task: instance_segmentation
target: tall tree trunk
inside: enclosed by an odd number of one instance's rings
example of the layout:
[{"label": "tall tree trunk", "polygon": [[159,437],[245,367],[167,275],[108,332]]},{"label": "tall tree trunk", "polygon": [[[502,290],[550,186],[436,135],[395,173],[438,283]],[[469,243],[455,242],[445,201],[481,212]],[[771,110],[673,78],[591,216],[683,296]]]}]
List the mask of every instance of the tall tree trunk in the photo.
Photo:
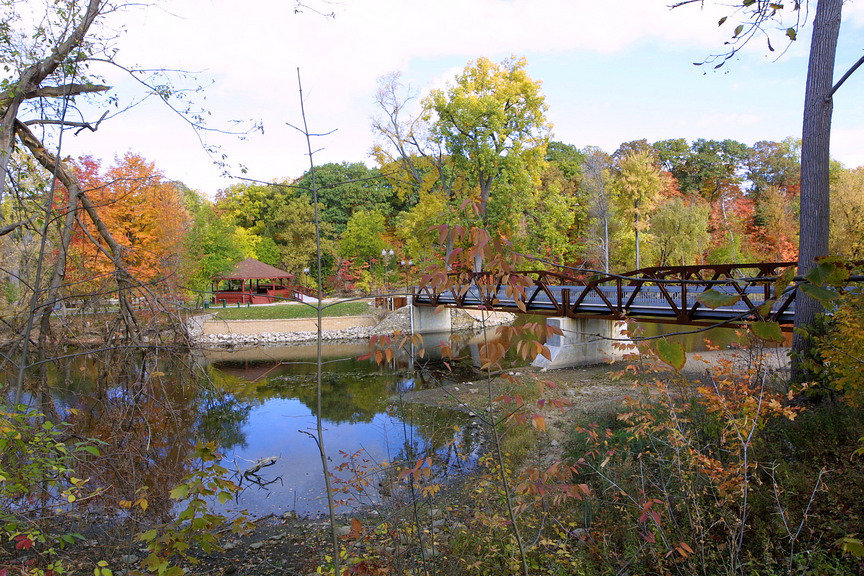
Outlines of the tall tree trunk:
[{"label": "tall tree trunk", "polygon": [[[493,176],[486,176],[481,173],[479,178],[480,192],[480,199],[479,214],[482,223],[481,226],[488,231],[489,226],[487,217],[488,211],[488,203],[491,192],[491,187],[493,180]],[[482,254],[476,254],[474,257],[473,268],[473,272],[481,272],[483,268],[484,259]]]},{"label": "tall tree trunk", "polygon": [[[815,266],[815,259],[828,254],[830,205],[829,200],[829,177],[830,135],[833,104],[830,95],[833,82],[834,65],[841,18],[842,0],[818,0],[813,28],[806,86],[803,122],[801,161],[801,196],[799,250],[799,274],[804,275]],[[801,328],[812,324],[822,307],[817,302],[799,291],[796,297],[795,328]],[[792,374],[793,380],[803,377],[800,360],[809,350],[812,341],[800,330],[796,330],[794,338]]]},{"label": "tall tree trunk", "polygon": [[610,250],[609,241],[608,218],[608,214],[604,213],[603,220],[604,247],[603,248],[604,268],[604,272],[608,274],[610,270]]},{"label": "tall tree trunk", "polygon": [[640,231],[639,233],[640,222],[638,209],[638,205],[636,205],[637,210],[636,210],[634,215],[635,217],[634,227],[635,237],[635,269],[637,270],[641,268],[640,247]]}]

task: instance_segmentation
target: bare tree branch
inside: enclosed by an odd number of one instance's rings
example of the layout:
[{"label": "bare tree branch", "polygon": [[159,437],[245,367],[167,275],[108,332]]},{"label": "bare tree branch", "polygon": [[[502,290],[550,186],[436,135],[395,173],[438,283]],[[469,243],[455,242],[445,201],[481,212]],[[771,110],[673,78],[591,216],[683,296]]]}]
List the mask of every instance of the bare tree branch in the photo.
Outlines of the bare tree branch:
[{"label": "bare tree branch", "polygon": [[5,174],[10,159],[15,134],[18,130],[16,125],[18,113],[21,105],[28,95],[38,89],[40,84],[66,60],[73,49],[80,45],[103,5],[101,0],[90,0],[81,20],[65,40],[56,47],[50,55],[35,63],[25,70],[20,76],[13,89],[15,93],[3,112],[0,124],[0,204],[2,202],[6,184]]}]

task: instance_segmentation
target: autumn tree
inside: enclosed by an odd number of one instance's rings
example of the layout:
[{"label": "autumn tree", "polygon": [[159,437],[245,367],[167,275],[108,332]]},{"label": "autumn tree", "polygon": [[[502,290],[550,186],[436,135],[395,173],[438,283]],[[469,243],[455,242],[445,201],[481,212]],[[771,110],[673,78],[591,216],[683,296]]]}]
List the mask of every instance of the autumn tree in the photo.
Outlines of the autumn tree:
[{"label": "autumn tree", "polygon": [[859,167],[853,170],[841,169],[836,178],[832,179],[831,192],[832,209],[831,214],[831,253],[853,260],[864,260],[864,167]]},{"label": "autumn tree", "polygon": [[[399,73],[392,73],[379,78],[379,86],[376,96],[377,114],[373,119],[372,128],[377,140],[371,153],[378,163],[382,174],[390,184],[398,198],[419,200],[422,194],[435,191],[450,200],[454,199],[457,177],[452,161],[443,144],[431,137],[432,123],[428,114],[424,114],[417,98],[417,90],[404,84]],[[411,106],[417,107],[416,113],[412,113]]]},{"label": "autumn tree", "polygon": [[[444,90],[433,90],[423,103],[432,122],[430,138],[445,148],[458,170],[462,170],[475,185],[478,192],[478,212],[484,226],[494,231],[513,224],[514,210],[523,205],[529,191],[534,187],[543,163],[550,127],[545,119],[546,105],[539,84],[526,73],[526,59],[513,57],[497,64],[483,57],[471,62]],[[473,264],[478,271],[483,266],[479,255]]]},{"label": "autumn tree", "polygon": [[620,213],[629,223],[634,234],[635,240],[635,269],[641,268],[640,238],[643,232],[647,229],[649,222],[648,218],[655,206],[660,193],[666,188],[668,182],[650,154],[643,152],[629,152],[619,160],[613,186],[615,193],[615,202]]},{"label": "autumn tree", "polygon": [[[150,284],[151,290],[176,294],[186,280],[181,276],[184,241],[190,222],[180,190],[157,169],[154,164],[133,153],[128,153],[102,174],[98,162],[90,158],[81,159],[78,179],[86,185],[93,203],[98,207],[104,225],[121,246],[128,272],[141,281]],[[74,236],[71,251],[73,257],[81,266],[69,272],[76,291],[93,279],[109,279],[115,265],[107,255],[109,251],[92,222],[82,221]]]}]

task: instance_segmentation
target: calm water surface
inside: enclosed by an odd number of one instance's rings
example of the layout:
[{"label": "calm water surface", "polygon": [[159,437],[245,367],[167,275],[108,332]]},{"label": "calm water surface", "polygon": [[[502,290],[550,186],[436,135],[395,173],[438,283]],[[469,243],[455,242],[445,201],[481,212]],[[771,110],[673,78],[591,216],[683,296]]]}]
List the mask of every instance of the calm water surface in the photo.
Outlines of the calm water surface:
[{"label": "calm water surface", "polygon": [[[84,464],[79,473],[104,489],[104,499],[109,507],[122,500],[133,500],[144,485],[151,515],[171,515],[173,503],[167,493],[189,472],[193,446],[200,441],[212,441],[223,456],[222,463],[243,487],[238,499],[225,507],[246,509],[258,516],[291,512],[310,516],[327,510],[321,462],[314,436],[316,407],[315,346],[260,347],[242,351],[197,351],[190,357],[165,354],[74,357],[51,365],[52,395],[29,396],[29,402],[70,420],[76,436],[100,440],[102,456]],[[457,478],[473,467],[483,445],[479,425],[465,413],[402,402],[404,393],[452,382],[476,378],[476,373],[444,373],[442,362],[403,355],[383,366],[359,358],[368,351],[367,343],[325,345],[322,387],[322,413],[326,448],[341,510],[347,513],[359,506],[379,504],[384,498],[399,498],[404,483],[398,476],[398,467],[411,467],[428,456],[434,463],[433,482]],[[477,357],[477,345],[487,337],[480,335],[463,343],[461,353],[468,367]],[[716,346],[727,347],[738,338],[733,330],[719,329],[707,335]],[[684,338],[688,350],[704,349],[704,333]],[[667,332],[677,328],[645,324],[646,333]],[[251,476],[242,474],[262,462],[274,462]]]}]

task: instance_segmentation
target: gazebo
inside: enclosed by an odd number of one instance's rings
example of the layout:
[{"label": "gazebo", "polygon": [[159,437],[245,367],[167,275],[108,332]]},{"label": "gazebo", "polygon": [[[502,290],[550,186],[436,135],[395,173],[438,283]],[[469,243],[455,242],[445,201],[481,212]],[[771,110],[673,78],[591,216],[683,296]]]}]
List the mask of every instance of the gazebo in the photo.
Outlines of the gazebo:
[{"label": "gazebo", "polygon": [[230,273],[212,277],[212,303],[217,304],[223,302],[227,304],[242,303],[260,304],[286,300],[291,297],[292,289],[290,281],[294,278],[293,274],[264,263],[252,258],[247,258],[237,264]]}]

